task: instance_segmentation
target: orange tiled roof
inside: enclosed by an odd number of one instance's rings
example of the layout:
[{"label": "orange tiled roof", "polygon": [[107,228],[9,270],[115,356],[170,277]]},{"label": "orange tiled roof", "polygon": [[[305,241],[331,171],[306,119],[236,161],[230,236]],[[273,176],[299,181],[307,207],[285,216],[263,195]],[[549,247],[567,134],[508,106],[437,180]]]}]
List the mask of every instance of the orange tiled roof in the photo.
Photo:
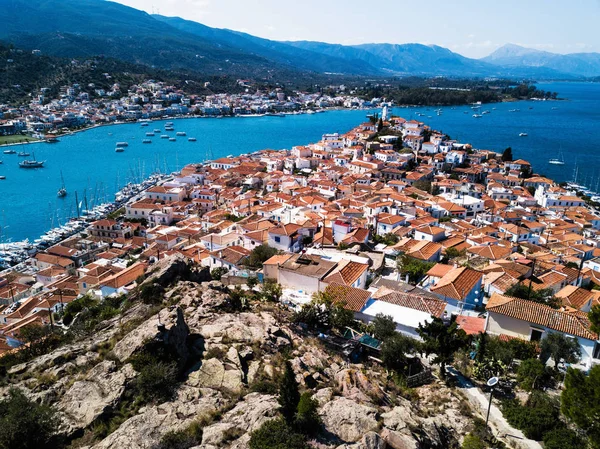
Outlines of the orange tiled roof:
[{"label": "orange tiled roof", "polygon": [[369,291],[335,283],[331,283],[326,289],[325,292],[331,295],[335,301],[344,303],[346,309],[358,312],[364,307],[371,295]]}]

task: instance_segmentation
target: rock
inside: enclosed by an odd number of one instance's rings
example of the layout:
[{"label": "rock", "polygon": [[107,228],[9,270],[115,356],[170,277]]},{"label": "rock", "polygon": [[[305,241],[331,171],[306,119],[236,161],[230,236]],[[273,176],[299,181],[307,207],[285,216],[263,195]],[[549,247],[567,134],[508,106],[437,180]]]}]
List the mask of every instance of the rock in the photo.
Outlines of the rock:
[{"label": "rock", "polygon": [[409,434],[397,432],[386,428],[384,428],[381,433],[381,436],[387,444],[389,449],[419,449],[419,444],[413,436]]},{"label": "rock", "polygon": [[405,401],[403,405],[394,407],[391,411],[382,414],[383,422],[385,427],[394,431],[401,431],[409,428],[410,427],[417,427],[418,423],[414,418],[414,411],[412,410],[409,402],[405,400],[402,401]]},{"label": "rock", "polygon": [[179,431],[185,429],[193,422],[203,416],[207,416],[215,412],[218,408],[223,407],[225,403],[221,394],[214,390],[193,388],[188,386],[183,386],[178,391],[174,401],[144,408],[143,412],[127,420],[116,430],[99,443],[95,445],[92,449],[145,449],[153,447],[159,442],[163,435],[170,431]]},{"label": "rock", "polygon": [[232,392],[239,392],[243,386],[243,372],[238,369],[229,369],[219,360],[215,358],[211,358],[202,362],[202,364],[199,369],[191,373],[188,377],[187,384],[191,386],[218,389],[223,388]]},{"label": "rock", "polygon": [[364,435],[360,442],[351,445],[343,444],[336,449],[386,449],[387,446],[385,441],[378,434],[374,432],[369,432]]},{"label": "rock", "polygon": [[249,385],[253,383],[256,379],[260,369],[261,364],[259,361],[255,360],[256,361],[251,361],[248,367],[247,378],[247,382]]},{"label": "rock", "polygon": [[314,394],[312,398],[318,402],[319,406],[322,406],[328,402],[330,402],[333,396],[333,389],[328,387],[329,388],[324,388],[319,390]]},{"label": "rock", "polygon": [[381,398],[382,394],[381,390],[376,385],[369,381],[362,371],[355,369],[344,369],[335,374],[335,378],[338,388],[342,393],[343,396],[358,402],[371,402],[376,398]]},{"label": "rock", "polygon": [[234,435],[240,436],[244,434],[248,434],[260,428],[264,422],[276,416],[279,405],[275,396],[256,393],[250,393],[230,411],[224,414],[219,422],[206,427],[203,432],[202,447],[206,445],[213,445],[217,447],[223,447],[223,443]]},{"label": "rock", "polygon": [[339,397],[321,407],[319,412],[326,430],[337,437],[344,442],[355,442],[368,432],[378,430],[378,424],[376,419],[377,411],[374,407],[359,404],[349,399],[343,397]]},{"label": "rock", "polygon": [[66,417],[67,433],[71,433],[75,430],[85,428],[100,416],[108,409],[116,405],[124,392],[127,383],[135,377],[135,372],[129,363],[117,371],[115,362],[106,360],[100,363],[90,370],[84,380],[77,381],[68,389],[59,402],[58,409],[63,412]]}]

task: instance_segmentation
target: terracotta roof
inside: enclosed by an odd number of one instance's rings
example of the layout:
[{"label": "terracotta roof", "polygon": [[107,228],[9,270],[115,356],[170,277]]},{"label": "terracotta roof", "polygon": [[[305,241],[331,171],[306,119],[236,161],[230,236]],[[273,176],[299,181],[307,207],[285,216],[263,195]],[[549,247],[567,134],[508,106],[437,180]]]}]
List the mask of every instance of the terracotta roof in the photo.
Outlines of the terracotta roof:
[{"label": "terracotta roof", "polygon": [[263,263],[263,265],[275,265],[282,264],[292,257],[292,254],[276,254]]},{"label": "terracotta roof", "polygon": [[368,265],[356,262],[346,260],[342,260],[334,271],[323,280],[325,283],[336,283],[344,285],[351,285],[368,269]]},{"label": "terracotta roof", "polygon": [[567,285],[557,293],[555,296],[561,299],[562,305],[580,309],[586,305],[594,296],[590,291],[582,288],[570,285]]},{"label": "terracotta roof", "polygon": [[475,335],[484,332],[485,328],[485,318],[469,316],[460,315],[455,319],[460,329],[462,329],[466,334],[471,335]]},{"label": "terracotta roof", "polygon": [[441,300],[413,294],[409,293],[404,293],[391,290],[385,287],[382,287],[373,294],[373,298],[382,301],[392,304],[417,310],[428,313],[436,317],[441,317],[447,305],[447,303]]},{"label": "terracotta roof", "polygon": [[331,295],[335,301],[344,303],[346,309],[356,312],[361,311],[372,294],[369,291],[335,283],[331,283],[325,290],[325,292]]},{"label": "terracotta roof", "polygon": [[489,312],[496,313],[520,320],[546,327],[553,330],[595,341],[598,339],[598,335],[591,331],[587,314],[577,311],[570,312],[551,308],[547,305],[494,293],[487,303],[486,310]]},{"label": "terracotta roof", "polygon": [[461,301],[464,300],[465,295],[469,293],[475,287],[481,283],[482,273],[472,269],[464,267],[456,268],[447,273],[435,286],[431,288],[431,291],[439,295]]},{"label": "terracotta roof", "polygon": [[454,268],[452,265],[448,265],[440,263],[438,263],[432,267],[426,274],[429,276],[442,278],[444,276]]}]

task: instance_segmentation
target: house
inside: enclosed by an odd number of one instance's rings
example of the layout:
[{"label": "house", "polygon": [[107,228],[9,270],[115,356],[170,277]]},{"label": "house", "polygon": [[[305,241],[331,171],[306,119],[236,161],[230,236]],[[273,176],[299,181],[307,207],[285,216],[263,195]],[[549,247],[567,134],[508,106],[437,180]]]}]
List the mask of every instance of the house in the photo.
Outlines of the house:
[{"label": "house", "polygon": [[285,288],[300,291],[309,295],[325,289],[327,284],[323,280],[337,267],[338,263],[323,259],[318,255],[299,254],[295,254],[269,271],[271,273],[276,272],[276,276],[272,277]]},{"label": "house", "polygon": [[357,288],[366,288],[368,265],[344,259],[338,263],[338,266],[322,281],[328,284],[334,283],[342,285],[345,285]]},{"label": "house", "polygon": [[210,257],[203,260],[203,265],[208,266],[211,270],[219,267],[226,268],[230,273],[235,274],[242,270],[242,265],[249,255],[251,251],[238,245],[234,245],[215,251],[210,252]]},{"label": "house", "polygon": [[137,262],[132,265],[100,281],[98,287],[102,297],[105,297],[117,294],[124,294],[129,292],[131,286],[136,280],[140,276],[144,274],[147,266],[145,263]]},{"label": "house", "polygon": [[571,308],[554,309],[543,304],[493,293],[486,306],[488,314],[486,322],[486,332],[495,335],[504,335],[530,341],[539,341],[551,332],[557,332],[576,340],[579,344],[582,354],[580,364],[584,369],[588,369],[593,365],[600,363],[600,344],[597,334],[591,331],[587,314]]},{"label": "house", "polygon": [[268,231],[268,245],[279,250],[287,252],[299,252],[302,246],[303,235],[298,231],[302,228],[298,225],[293,223],[289,223],[278,227],[270,228]]},{"label": "house", "polygon": [[120,239],[129,238],[133,235],[132,227],[127,223],[120,223],[115,220],[107,219],[102,219],[92,223],[88,229],[90,235],[101,238],[105,238],[107,237],[111,239],[122,238]]},{"label": "house", "polygon": [[439,227],[435,226],[423,226],[415,229],[414,236],[415,240],[425,240],[431,242],[437,242],[446,239],[445,230]]},{"label": "house", "polygon": [[376,216],[377,230],[377,235],[384,235],[393,232],[396,228],[405,224],[407,220],[402,216],[396,215],[392,215],[388,213],[381,213]]},{"label": "house", "polygon": [[481,272],[465,267],[458,267],[447,272],[430,290],[432,292],[452,306],[450,310],[454,312],[464,309],[472,309],[482,304],[483,296],[482,280],[483,276]]}]

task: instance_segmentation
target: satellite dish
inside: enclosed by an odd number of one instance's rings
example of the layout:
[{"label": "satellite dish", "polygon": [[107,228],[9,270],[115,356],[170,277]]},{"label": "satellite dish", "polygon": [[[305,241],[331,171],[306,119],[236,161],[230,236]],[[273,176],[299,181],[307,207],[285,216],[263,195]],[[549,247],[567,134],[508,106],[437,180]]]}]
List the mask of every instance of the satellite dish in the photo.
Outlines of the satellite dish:
[{"label": "satellite dish", "polygon": [[490,387],[492,387],[496,385],[499,381],[500,380],[496,377],[492,377],[487,381],[487,385]]}]

